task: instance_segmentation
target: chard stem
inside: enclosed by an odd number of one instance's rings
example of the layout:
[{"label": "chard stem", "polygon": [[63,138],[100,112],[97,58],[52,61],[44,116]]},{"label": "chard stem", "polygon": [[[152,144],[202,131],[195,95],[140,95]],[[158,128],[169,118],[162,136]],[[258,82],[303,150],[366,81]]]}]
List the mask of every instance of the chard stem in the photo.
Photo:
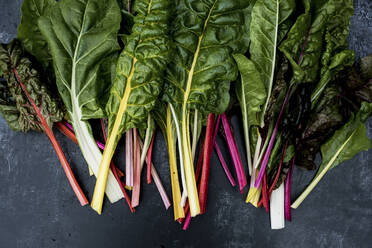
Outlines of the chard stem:
[{"label": "chard stem", "polygon": [[[116,179],[120,187],[126,201],[131,212],[134,213],[135,211],[131,204],[129,196],[126,191],[125,189],[125,185],[120,179],[119,172],[122,174],[118,168],[114,165],[113,161],[111,161],[110,168]],[[100,120],[102,132],[105,142],[107,141],[107,122],[103,119]]]},{"label": "chard stem", "polygon": [[134,130],[130,129],[126,132],[126,143],[125,147],[126,155],[126,185],[130,187],[133,187],[133,131]]},{"label": "chard stem", "polygon": [[291,206],[292,208],[296,209],[302,202],[310,193],[315,187],[323,177],[330,168],[346,145],[350,140],[353,136],[355,134],[356,130],[355,130],[350,136],[342,145],[337,151],[330,161],[327,164],[324,168],[319,174],[308,186],[305,190],[296,200]]},{"label": "chard stem", "polygon": [[172,196],[173,202],[174,218],[175,220],[182,219],[185,217],[183,209],[180,204],[181,202],[181,194],[179,182],[177,165],[176,152],[176,145],[174,142],[175,138],[174,138],[172,118],[170,106],[168,105],[167,109],[166,122],[166,131],[168,151],[169,156],[170,172],[171,176]]},{"label": "chard stem", "polygon": [[184,207],[186,202],[187,196],[187,189],[185,176],[185,172],[183,155],[182,150],[181,135],[180,131],[179,124],[175,111],[171,103],[170,106],[170,107],[173,118],[175,123],[177,136],[179,152],[181,169],[181,174],[182,186],[183,190],[181,200],[181,207]]},{"label": "chard stem", "polygon": [[270,211],[271,229],[281,229],[285,227],[284,212],[284,183],[282,183],[278,189],[274,190],[271,197],[270,206]]},{"label": "chard stem", "polygon": [[291,184],[294,166],[295,160],[295,156],[292,160],[292,161],[285,183],[285,192],[284,207],[284,211],[285,219],[289,221],[291,221],[291,206],[290,208],[291,202]]},{"label": "chard stem", "polygon": [[210,160],[213,149],[213,145],[216,137],[217,131],[213,135],[214,118],[214,114],[212,113],[208,115],[208,117],[204,144],[203,157],[203,164],[201,177],[199,191],[200,210],[200,214],[202,214],[206,212],[206,207],[208,188],[209,177],[210,165]]},{"label": "chard stem", "polygon": [[[151,169],[151,174],[155,184],[161,197],[166,209],[168,209],[171,204],[169,200],[168,196],[166,192],[159,176],[157,172],[153,163],[150,163]],[[139,148],[142,149],[143,149],[143,145],[144,146],[140,138],[138,136]],[[143,163],[140,167],[140,173],[142,172],[144,165]],[[148,160],[145,161],[149,162]]]},{"label": "chard stem", "polygon": [[216,152],[220,161],[224,171],[229,181],[234,188],[236,185],[236,183],[229,169],[223,156],[219,146],[217,142],[218,141],[215,141],[214,146]]},{"label": "chard stem", "polygon": [[135,148],[134,155],[134,166],[133,183],[132,198],[132,202],[131,200],[132,207],[136,207],[139,205],[140,189],[141,169],[142,164],[141,163],[141,150],[137,129],[135,128],[133,129],[134,143],[134,150]]},{"label": "chard stem", "polygon": [[192,149],[192,158],[195,159],[196,147],[197,147],[198,139],[198,111],[196,108],[194,115],[193,132]]},{"label": "chard stem", "polygon": [[284,112],[285,106],[286,106],[288,101],[290,89],[287,92],[282,106],[278,117],[272,134],[269,142],[268,147],[263,158],[258,176],[255,183],[255,187],[258,188],[260,185],[268,163],[272,150],[276,137],[281,119]]},{"label": "chard stem", "polygon": [[191,218],[199,214],[200,214],[200,208],[198,195],[197,190],[193,163],[191,151],[190,138],[188,124],[187,119],[189,114],[184,105],[183,110],[182,117],[182,145],[183,157],[185,172],[187,192],[188,193]]},{"label": "chard stem", "polygon": [[247,183],[247,181],[245,175],[243,166],[240,157],[236,144],[234,137],[231,130],[231,127],[227,118],[226,114],[225,113],[221,115],[222,119],[222,122],[224,129],[228,146],[230,153],[231,157],[232,157],[237,176],[239,187],[241,194],[243,190]]},{"label": "chard stem", "polygon": [[31,96],[28,92],[19,75],[16,69],[14,67],[13,71],[16,77],[16,81],[18,82],[27,98],[30,103],[35,111],[40,122],[43,127],[45,133],[49,139],[59,159],[63,169],[70,184],[73,190],[81,205],[83,206],[89,203],[85,196],[76,179],[66,158],[63,151],[52,130],[43,116],[41,111]]}]

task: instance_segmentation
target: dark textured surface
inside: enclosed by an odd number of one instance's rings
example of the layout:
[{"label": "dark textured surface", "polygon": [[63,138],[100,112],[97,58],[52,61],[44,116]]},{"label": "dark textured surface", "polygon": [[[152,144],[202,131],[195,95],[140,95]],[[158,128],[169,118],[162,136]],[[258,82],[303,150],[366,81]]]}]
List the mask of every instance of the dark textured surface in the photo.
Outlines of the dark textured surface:
[{"label": "dark textured surface", "polygon": [[[123,201],[111,205],[106,202],[102,216],[98,215],[88,207],[81,208],[69,186],[62,169],[46,137],[38,133],[15,133],[8,128],[4,120],[0,119],[0,248],[55,247],[91,247],[255,247],[372,247],[372,151],[362,153],[335,169],[324,178],[298,209],[293,211],[293,222],[287,222],[285,230],[275,231],[270,230],[269,216],[261,209],[257,209],[244,203],[245,195],[241,195],[229,185],[215,156],[212,158],[211,173],[207,213],[193,220],[188,231],[182,231],[180,225],[172,220],[173,216],[172,210],[165,211],[160,198],[154,185],[143,185],[141,204],[133,216]],[[350,45],[356,52],[358,58],[372,52],[372,0],[355,0],[355,15],[352,19],[350,39]],[[88,176],[87,168],[78,148],[66,138],[57,133],[57,137],[61,144],[89,199],[93,196],[94,179]],[[21,0],[0,0],[0,42],[9,42],[16,34],[16,30],[20,17]],[[155,148],[155,162],[169,195],[171,194],[167,154],[165,150],[163,139],[159,136]],[[295,170],[293,182],[294,186],[292,200],[298,195],[312,178],[313,173]],[[372,119],[368,124],[368,136],[372,138]],[[234,124],[240,123],[238,119],[233,118]],[[240,145],[244,142],[239,138]]]}]

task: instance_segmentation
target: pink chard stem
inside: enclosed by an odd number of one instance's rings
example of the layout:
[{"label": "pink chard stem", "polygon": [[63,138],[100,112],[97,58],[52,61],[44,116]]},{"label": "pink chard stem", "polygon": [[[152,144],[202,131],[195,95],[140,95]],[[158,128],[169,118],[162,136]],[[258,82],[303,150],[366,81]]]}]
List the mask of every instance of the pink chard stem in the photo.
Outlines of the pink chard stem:
[{"label": "pink chard stem", "polygon": [[225,113],[221,115],[222,119],[222,122],[229,150],[232,158],[236,173],[238,181],[240,192],[243,193],[243,189],[247,184],[247,179],[246,179],[244,170],[239,153],[237,147],[234,137],[231,130],[231,127],[227,118],[226,114]]},{"label": "pink chard stem", "polygon": [[217,119],[215,127],[214,135],[213,140],[214,148],[216,152],[221,163],[223,169],[229,181],[233,187],[237,184],[236,183],[229,169],[223,156],[219,146],[216,140],[216,138],[219,128],[220,124],[221,116],[218,116]]},{"label": "pink chard stem", "polygon": [[183,230],[187,230],[189,227],[191,220],[191,215],[189,211],[188,213],[183,226],[182,228]]},{"label": "pink chard stem", "polygon": [[126,185],[130,187],[133,187],[133,130],[131,129],[126,132],[126,144],[125,148],[126,154]]},{"label": "pink chard stem", "polygon": [[140,191],[141,168],[141,163],[140,159],[141,155],[141,149],[140,147],[138,134],[136,128],[133,129],[134,143],[134,150],[135,148],[134,155],[134,166],[133,181],[132,200],[132,207],[136,207],[139,205]]}]

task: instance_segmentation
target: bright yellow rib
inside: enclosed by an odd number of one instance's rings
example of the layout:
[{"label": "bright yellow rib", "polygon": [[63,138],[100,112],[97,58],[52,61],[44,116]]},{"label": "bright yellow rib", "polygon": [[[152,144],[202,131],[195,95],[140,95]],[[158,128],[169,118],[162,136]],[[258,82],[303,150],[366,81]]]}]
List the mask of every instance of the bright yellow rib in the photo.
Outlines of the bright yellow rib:
[{"label": "bright yellow rib", "polygon": [[99,167],[97,179],[91,204],[91,207],[99,214],[101,214],[104,195],[110,165],[117,143],[116,141],[121,123],[124,114],[127,109],[127,104],[131,90],[131,81],[133,77],[137,60],[136,58],[133,58],[132,67],[129,75],[127,79],[126,86],[123,97],[121,100],[118,112],[111,132],[106,144],[100,165]]},{"label": "bright yellow rib", "polygon": [[176,220],[182,218],[186,217],[185,216],[183,209],[181,206],[181,194],[179,182],[177,164],[175,147],[173,133],[172,117],[171,112],[169,105],[168,104],[167,113],[167,120],[166,118],[167,131],[166,129],[168,148],[169,158],[171,178],[172,192],[173,203],[174,215],[174,219]]},{"label": "bright yellow rib", "polygon": [[186,181],[187,190],[189,199],[190,211],[191,216],[193,217],[200,214],[200,208],[198,194],[197,190],[192,156],[190,140],[188,122],[188,118],[189,112],[187,108],[187,104],[191,89],[194,71],[195,71],[195,68],[199,54],[201,45],[205,31],[213,10],[217,1],[215,0],[212,6],[204,23],[203,28],[202,35],[200,35],[198,39],[198,43],[195,51],[192,64],[188,74],[188,77],[183,101],[182,110],[182,116],[181,120],[182,124],[182,147]]}]

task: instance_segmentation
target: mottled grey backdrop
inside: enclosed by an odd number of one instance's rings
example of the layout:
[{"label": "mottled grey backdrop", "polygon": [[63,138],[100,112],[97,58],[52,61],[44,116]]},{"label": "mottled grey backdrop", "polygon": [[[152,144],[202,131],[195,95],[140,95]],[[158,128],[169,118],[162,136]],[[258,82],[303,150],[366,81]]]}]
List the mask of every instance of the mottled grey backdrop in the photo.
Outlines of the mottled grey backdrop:
[{"label": "mottled grey backdrop", "polygon": [[[212,157],[211,173],[207,213],[193,220],[188,231],[182,231],[180,225],[172,220],[173,216],[172,210],[165,211],[160,198],[154,185],[144,185],[141,194],[141,204],[135,214],[130,214],[124,201],[111,205],[106,202],[102,216],[98,215],[88,207],[81,208],[66,179],[62,169],[48,140],[44,135],[37,133],[15,133],[8,128],[4,120],[0,117],[0,248],[56,247],[61,248],[90,247],[217,247],[348,247],[372,247],[372,151],[362,153],[328,174],[297,210],[293,211],[293,223],[286,223],[285,230],[275,231],[270,230],[269,217],[262,208],[258,210],[244,203],[245,195],[241,195],[229,185],[215,156]],[[372,0],[355,0],[355,14],[351,22],[350,45],[356,52],[357,58],[372,53]],[[20,19],[20,7],[23,0],[0,0],[0,42],[8,42],[16,36],[16,29]],[[91,199],[95,180],[89,177],[85,163],[77,147],[66,138],[56,132],[61,144],[89,199]],[[165,184],[167,191],[171,196],[168,162],[163,140],[159,135],[156,141],[155,152],[155,163]],[[295,170],[293,182],[294,186],[292,200],[298,195],[312,178],[313,173]],[[241,133],[238,120],[235,116],[233,120],[237,134]],[[372,119],[368,124],[368,135],[372,139]],[[241,152],[243,139],[239,139]]]}]

